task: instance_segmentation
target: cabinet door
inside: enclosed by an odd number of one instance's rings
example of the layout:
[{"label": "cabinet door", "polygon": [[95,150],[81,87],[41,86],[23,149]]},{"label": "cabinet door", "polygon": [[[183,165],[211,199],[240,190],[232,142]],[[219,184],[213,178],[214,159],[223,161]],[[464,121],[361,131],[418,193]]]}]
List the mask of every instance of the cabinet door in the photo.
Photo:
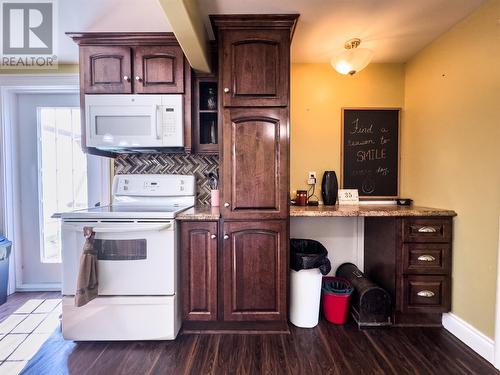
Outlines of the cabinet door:
[{"label": "cabinet door", "polygon": [[222,61],[220,72],[222,79],[222,97],[224,106],[287,106],[289,89],[289,49],[290,39],[288,30],[230,30],[224,32],[222,36]]},{"label": "cabinet door", "polygon": [[288,215],[288,115],[287,109],[267,108],[253,108],[251,109],[225,109],[223,115],[223,124],[222,203],[221,212],[224,218],[237,219],[286,219]]},{"label": "cabinet door", "polygon": [[181,249],[180,253],[181,261],[182,283],[181,287],[183,299],[183,314],[185,320],[198,321],[212,321],[217,319],[217,222],[181,222]]},{"label": "cabinet door", "polygon": [[108,46],[82,46],[80,49],[80,67],[83,77],[83,89],[85,94],[110,94],[114,93],[125,94],[132,92],[131,75],[131,48],[127,47],[119,46],[112,47]]},{"label": "cabinet door", "polygon": [[134,48],[134,67],[135,93],[148,93],[152,94],[161,93],[184,93],[184,56],[181,48],[177,46],[145,46]]},{"label": "cabinet door", "polygon": [[286,321],[286,280],[288,267],[287,262],[287,223],[284,219],[279,221],[229,222],[224,223],[223,256],[223,293],[224,321]]}]

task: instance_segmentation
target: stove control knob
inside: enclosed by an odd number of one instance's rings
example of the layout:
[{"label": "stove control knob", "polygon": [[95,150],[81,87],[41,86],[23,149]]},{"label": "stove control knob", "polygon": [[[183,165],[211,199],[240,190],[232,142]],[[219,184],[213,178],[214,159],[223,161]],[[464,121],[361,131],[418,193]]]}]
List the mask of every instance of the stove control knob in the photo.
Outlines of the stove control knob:
[{"label": "stove control knob", "polygon": [[212,238],[210,239],[216,239],[217,236],[214,234],[213,233],[210,237]]},{"label": "stove control knob", "polygon": [[225,234],[223,238],[226,240],[229,239],[229,235]]}]

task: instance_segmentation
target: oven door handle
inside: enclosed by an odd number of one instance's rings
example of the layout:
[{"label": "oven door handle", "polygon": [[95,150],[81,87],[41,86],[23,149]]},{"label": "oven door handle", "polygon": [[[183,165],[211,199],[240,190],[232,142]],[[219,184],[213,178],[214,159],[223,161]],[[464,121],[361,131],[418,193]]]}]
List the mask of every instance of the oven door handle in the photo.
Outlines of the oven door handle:
[{"label": "oven door handle", "polygon": [[152,226],[148,224],[144,225],[139,224],[131,226],[127,225],[121,225],[114,227],[92,227],[95,233],[126,233],[130,232],[159,231],[165,230],[171,227],[173,225],[170,223],[164,224]]},{"label": "oven door handle", "polygon": [[81,222],[77,223],[63,223],[63,229],[65,228],[76,231],[82,231],[84,227],[88,227],[92,228],[95,233],[119,233],[142,232],[151,232],[160,231],[168,229],[172,227],[172,223],[162,223],[158,225],[146,224],[132,224],[128,223],[118,224],[118,223],[112,226],[93,226],[97,223],[84,223]]}]

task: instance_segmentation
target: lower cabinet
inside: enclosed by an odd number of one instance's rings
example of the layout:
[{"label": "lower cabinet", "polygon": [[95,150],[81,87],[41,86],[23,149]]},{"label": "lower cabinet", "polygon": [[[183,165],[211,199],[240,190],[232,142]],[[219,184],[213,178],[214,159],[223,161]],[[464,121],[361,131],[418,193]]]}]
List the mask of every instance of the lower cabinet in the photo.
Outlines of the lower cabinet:
[{"label": "lower cabinet", "polygon": [[180,250],[182,282],[180,287],[182,299],[183,313],[184,320],[203,321],[213,321],[217,320],[217,264],[218,222],[181,222],[181,252]]},{"label": "lower cabinet", "polygon": [[394,309],[393,324],[404,326],[441,326],[442,313],[451,311],[451,284],[452,238],[453,221],[451,217],[408,217],[404,218],[384,217],[371,217],[365,219],[364,271],[367,277],[388,291],[392,298]]},{"label": "lower cabinet", "polygon": [[225,321],[267,321],[286,320],[286,305],[287,245],[287,220],[274,221],[227,222],[224,224],[222,254],[223,304],[223,317]]},{"label": "lower cabinet", "polygon": [[[287,298],[288,242],[288,220],[266,220],[265,221],[223,222],[220,236],[218,236],[218,222],[181,222],[181,243],[180,250],[182,279],[181,290],[184,322],[186,326],[193,327],[194,322],[197,329],[235,329],[237,324],[256,322],[255,327],[265,330],[265,324],[274,327],[287,322],[286,307]],[[219,249],[216,241],[220,238]]]}]

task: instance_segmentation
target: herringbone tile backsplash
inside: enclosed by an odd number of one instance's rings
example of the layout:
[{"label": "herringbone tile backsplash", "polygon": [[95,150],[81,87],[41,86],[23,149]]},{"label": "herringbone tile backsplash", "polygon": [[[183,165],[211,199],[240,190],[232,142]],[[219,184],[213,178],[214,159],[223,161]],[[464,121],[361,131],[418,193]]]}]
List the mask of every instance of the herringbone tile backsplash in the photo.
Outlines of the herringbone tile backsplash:
[{"label": "herringbone tile backsplash", "polygon": [[192,154],[188,155],[182,154],[125,154],[118,156],[115,160],[115,174],[194,174],[196,179],[197,189],[197,204],[210,204],[210,188],[208,184],[208,173],[213,172],[218,175],[219,159],[217,155],[208,155]]}]

